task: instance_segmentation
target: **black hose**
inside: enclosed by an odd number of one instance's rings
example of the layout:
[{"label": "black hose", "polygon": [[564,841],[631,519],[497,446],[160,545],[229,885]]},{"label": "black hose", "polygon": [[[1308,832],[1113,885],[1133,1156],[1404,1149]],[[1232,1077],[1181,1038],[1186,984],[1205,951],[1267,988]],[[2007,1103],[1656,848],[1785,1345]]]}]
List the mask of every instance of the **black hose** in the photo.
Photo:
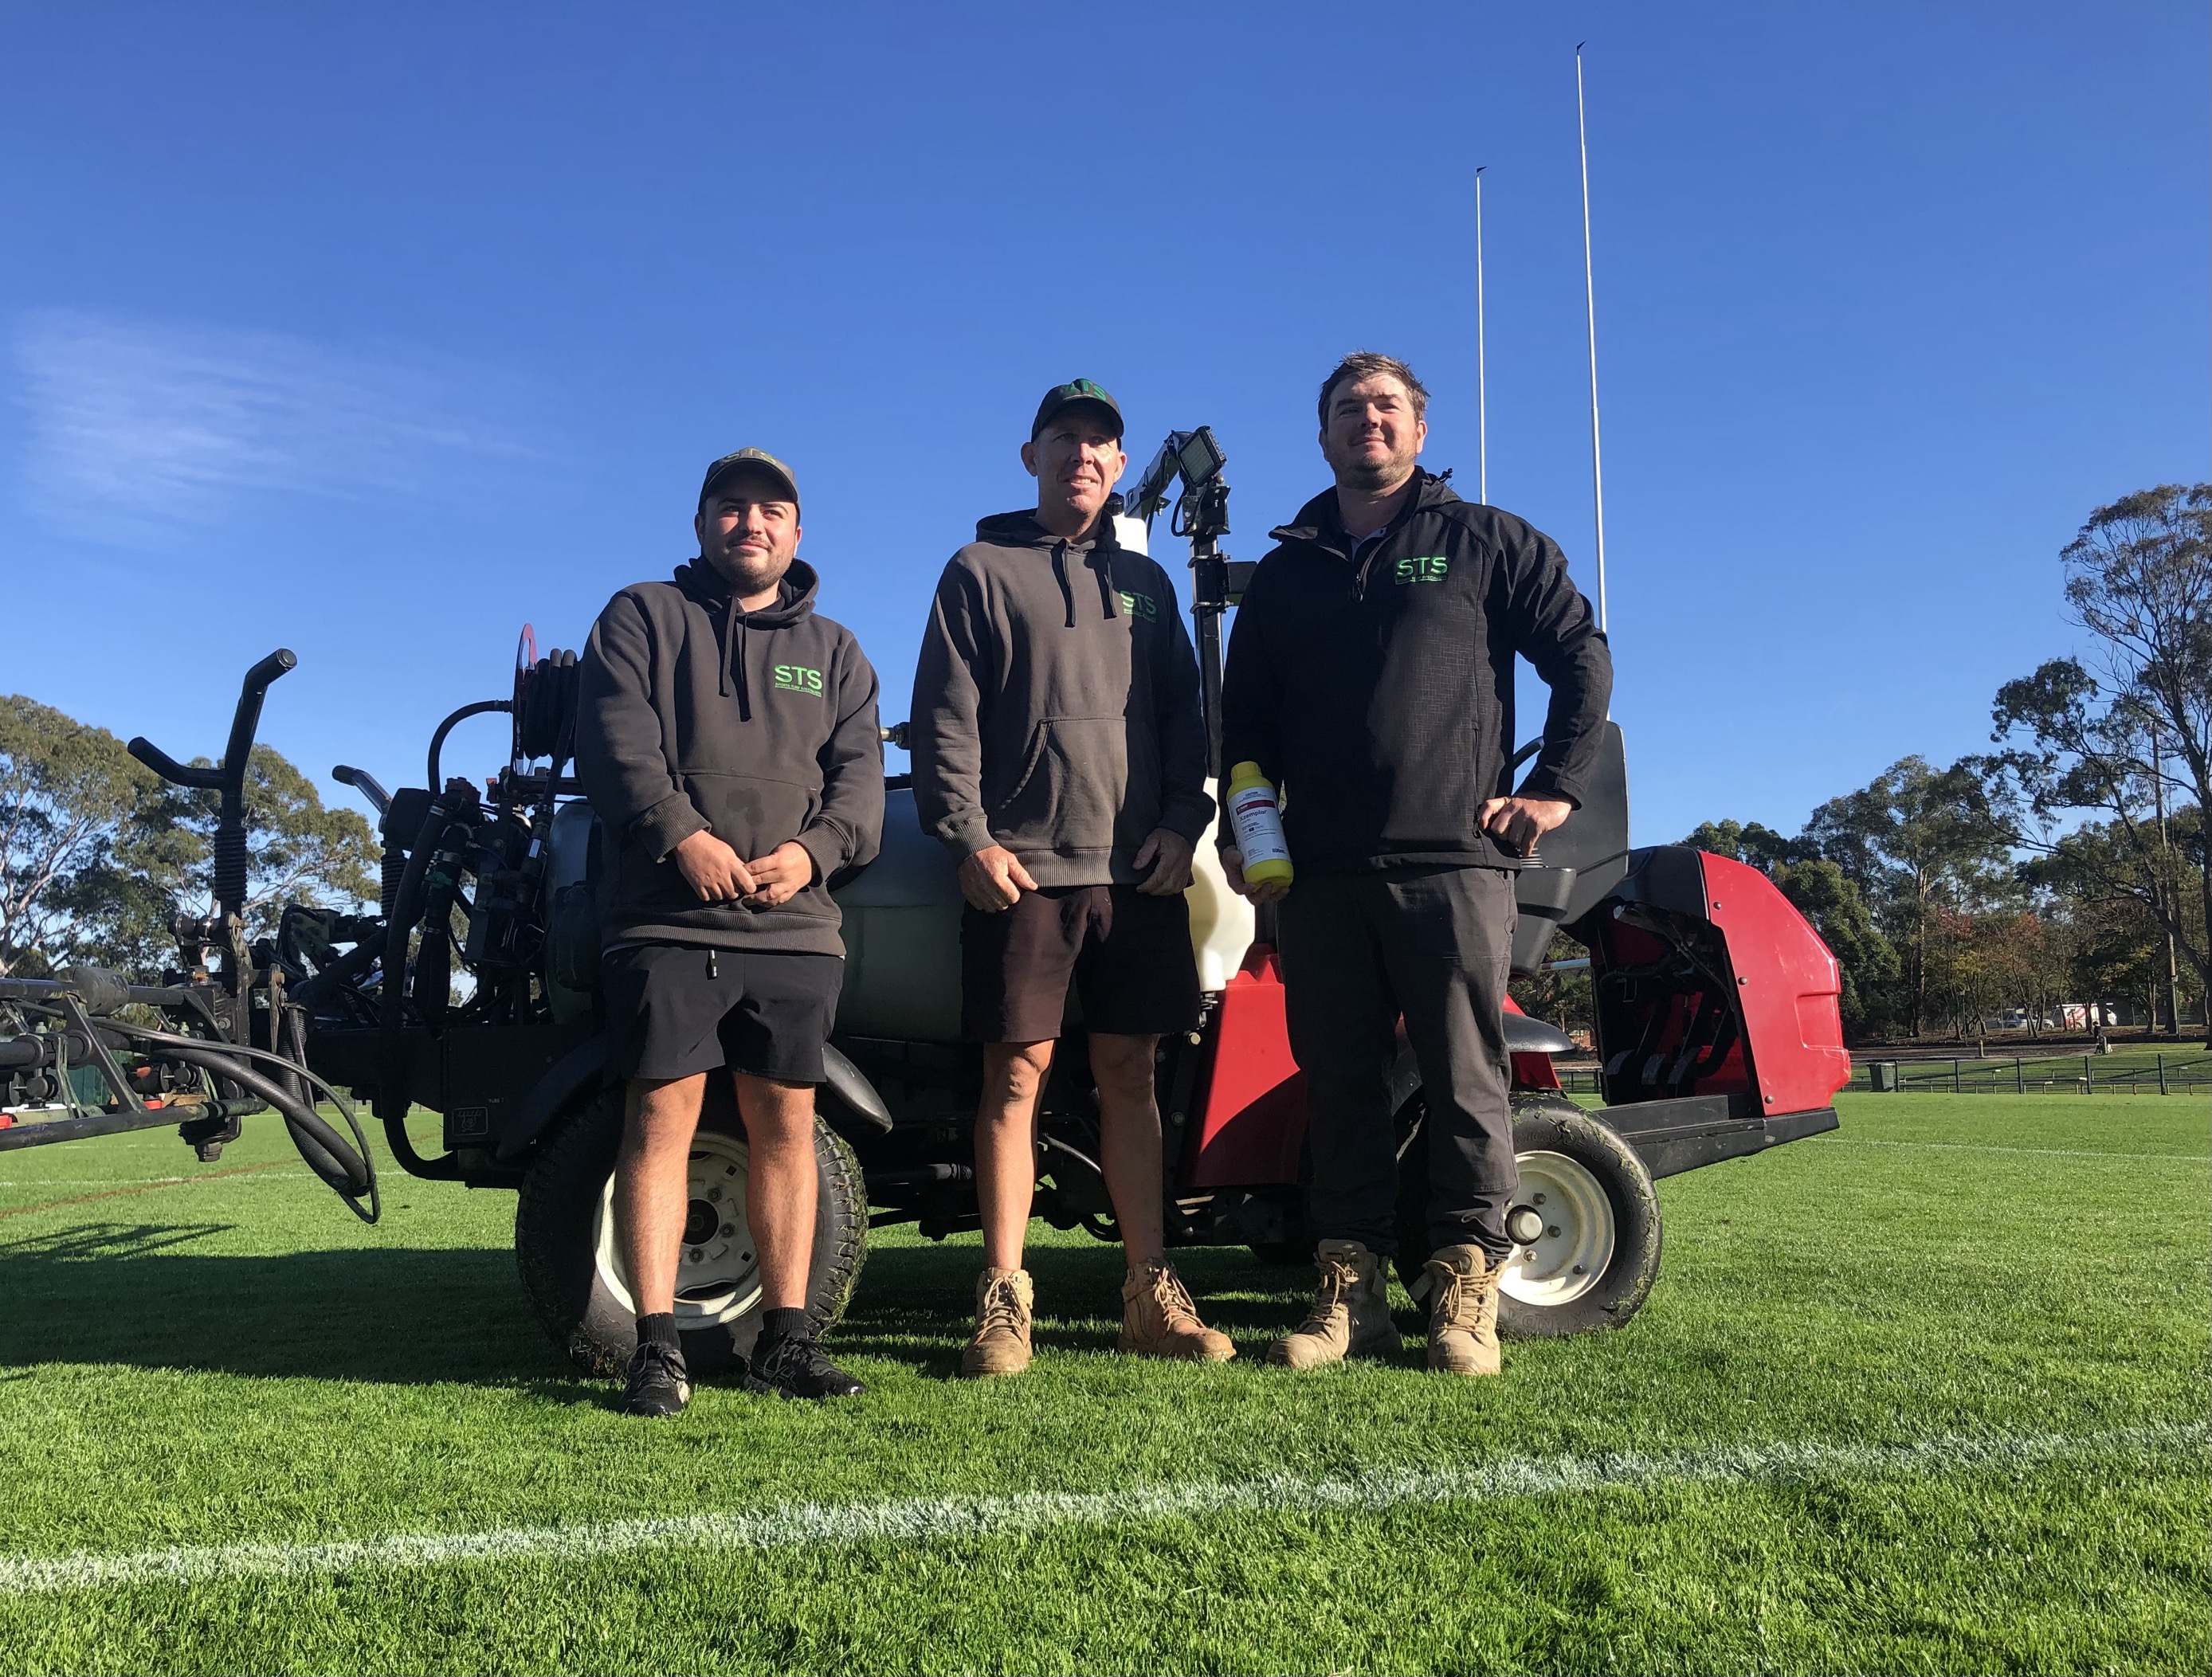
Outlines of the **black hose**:
[{"label": "black hose", "polygon": [[289,994],[299,1006],[312,1006],[334,991],[344,988],[381,957],[381,945],[365,940],[337,961],[290,989]]},{"label": "black hose", "polygon": [[450,732],[459,723],[476,715],[492,713],[512,713],[514,707],[511,700],[487,700],[465,705],[447,717],[434,732],[428,751],[428,787],[434,793],[443,786],[441,774],[442,746]]},{"label": "black hose", "polygon": [[434,799],[411,850],[393,913],[388,923],[382,977],[380,1022],[380,1077],[374,1108],[396,1160],[411,1175],[431,1180],[455,1180],[459,1175],[458,1158],[450,1154],[435,1160],[426,1159],[416,1150],[404,1128],[404,1117],[411,1103],[403,1040],[407,940],[419,915],[423,879],[448,819],[443,799]]},{"label": "black hose", "polygon": [[[109,1029],[126,1034],[132,1041],[154,1044],[166,1050],[190,1049],[204,1054],[217,1054],[237,1060],[269,1063],[305,1081],[336,1106],[353,1130],[364,1157],[368,1157],[367,1144],[351,1103],[333,1085],[301,1062],[279,1054],[240,1044],[188,1036],[116,1021],[104,1023]],[[225,1075],[230,1075],[229,1067],[215,1067]]]},{"label": "black hose", "polygon": [[380,1075],[374,1107],[377,1115],[389,1124],[392,1120],[392,1099],[401,1097],[400,1113],[405,1110],[404,1087],[396,1085],[404,1068],[398,1064],[407,958],[407,940],[421,912],[418,900],[427,872],[447,819],[443,799],[434,799],[416,835],[386,926],[380,996]]},{"label": "black hose", "polygon": [[[277,1081],[209,1044],[196,1044],[192,1048],[170,1048],[169,1056],[223,1075],[269,1103],[282,1115],[304,1162],[366,1223],[374,1224],[380,1218],[380,1197],[373,1167],[357,1124],[353,1126],[362,1149],[357,1152],[311,1109],[293,1099]],[[367,1210],[359,1202],[364,1192],[370,1200]]]}]

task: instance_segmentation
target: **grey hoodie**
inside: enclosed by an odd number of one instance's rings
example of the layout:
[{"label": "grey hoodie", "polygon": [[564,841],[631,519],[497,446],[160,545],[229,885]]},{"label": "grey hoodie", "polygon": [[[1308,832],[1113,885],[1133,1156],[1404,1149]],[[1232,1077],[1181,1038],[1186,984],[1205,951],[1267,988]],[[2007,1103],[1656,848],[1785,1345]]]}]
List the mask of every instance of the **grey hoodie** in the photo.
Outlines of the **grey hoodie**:
[{"label": "grey hoodie", "polygon": [[[880,842],[884,796],[877,676],[848,629],[811,611],[818,580],[811,566],[794,561],[772,606],[748,613],[738,608],[728,583],[702,560],[679,566],[671,581],[637,584],[616,594],[593,627],[581,663],[576,771],[604,828],[599,902],[604,941],[662,941],[758,950],[843,954],[840,912],[827,890],[832,873],[873,860]],[[815,880],[778,908],[702,902],[669,855],[684,837],[708,828],[749,861],[795,839],[816,860]]]},{"label": "grey hoodie", "polygon": [[987,518],[943,571],[918,660],[910,727],[915,798],[921,824],[960,860],[995,843],[1014,852],[1041,887],[1137,882],[1133,857],[1151,831],[1164,826],[1196,842],[1211,822],[1196,662],[1168,573],[1150,558],[1117,545],[1110,520],[1102,517],[1096,538],[1072,542],[1048,533],[1028,511]]}]

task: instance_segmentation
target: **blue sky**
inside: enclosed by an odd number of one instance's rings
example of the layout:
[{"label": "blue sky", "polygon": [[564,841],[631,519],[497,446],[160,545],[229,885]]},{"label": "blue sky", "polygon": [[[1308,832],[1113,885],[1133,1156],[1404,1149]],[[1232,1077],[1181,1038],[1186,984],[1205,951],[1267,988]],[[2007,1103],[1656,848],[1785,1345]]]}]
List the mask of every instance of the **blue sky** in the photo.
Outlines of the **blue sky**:
[{"label": "blue sky", "polygon": [[[2202,5],[925,8],[15,6],[0,83],[0,568],[9,609],[0,684],[182,755],[219,750],[239,672],[280,643],[301,660],[270,696],[263,736],[318,775],[341,760],[414,782],[430,726],[453,705],[503,693],[518,627],[573,647],[611,591],[681,559],[703,463],[749,442],[792,460],[806,495],[805,553],[884,674],[886,720],[902,716],[923,609],[939,567],[981,515],[1028,501],[1016,452],[1040,391],[1079,374],[1119,394],[1139,465],[1166,429],[1210,422],[1228,452],[1238,557],[1326,482],[1313,440],[1316,386],[1337,354],[1370,346],[1410,359],[1436,393],[1427,460],[1472,495],[1476,464],[1472,170],[1486,163],[1491,495],[1554,534],[1594,592],[1572,47],[1587,38],[1611,613],[1639,842],[1728,814],[1785,828],[1909,751],[1943,760],[1982,744],[1996,684],[2071,647],[2055,555],[2094,507],[2141,485],[2208,475],[2208,21]],[[469,724],[448,763],[495,767],[497,724]]]}]

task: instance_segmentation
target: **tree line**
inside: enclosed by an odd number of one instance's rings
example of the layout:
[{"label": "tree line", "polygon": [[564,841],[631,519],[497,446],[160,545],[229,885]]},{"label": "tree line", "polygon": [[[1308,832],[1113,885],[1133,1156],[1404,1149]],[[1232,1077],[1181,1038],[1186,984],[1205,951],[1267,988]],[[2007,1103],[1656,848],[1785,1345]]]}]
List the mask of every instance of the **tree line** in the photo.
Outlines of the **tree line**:
[{"label": "tree line", "polygon": [[[0,975],[42,976],[76,962],[106,965],[133,974],[159,972],[178,956],[170,927],[176,916],[212,914],[212,844],[219,794],[169,787],[130,756],[116,736],[21,695],[0,697]],[[249,761],[246,801],[249,849],[248,934],[270,934],[288,901],[347,908],[376,897],[378,850],[367,819],[349,809],[325,807],[313,782],[274,749],[257,744]]]},{"label": "tree line", "polygon": [[[2095,1008],[2121,1004],[2177,1036],[2183,1020],[2203,1021],[2212,951],[2212,860],[2203,812],[2212,803],[2212,484],[2148,489],[2096,510],[2060,555],[2068,618],[2087,635],[2083,654],[2054,659],[2000,688],[1992,702],[1990,748],[1942,767],[1908,755],[1861,788],[1824,802],[1795,837],[1731,818],[1705,823],[1680,842],[1759,867],[1820,931],[1841,967],[1846,1036],[1978,1036],[1988,1018],[2017,1010],[2033,1031],[2066,1002]],[[1562,972],[1524,986],[1523,1006],[1588,1020],[1587,979]]]}]

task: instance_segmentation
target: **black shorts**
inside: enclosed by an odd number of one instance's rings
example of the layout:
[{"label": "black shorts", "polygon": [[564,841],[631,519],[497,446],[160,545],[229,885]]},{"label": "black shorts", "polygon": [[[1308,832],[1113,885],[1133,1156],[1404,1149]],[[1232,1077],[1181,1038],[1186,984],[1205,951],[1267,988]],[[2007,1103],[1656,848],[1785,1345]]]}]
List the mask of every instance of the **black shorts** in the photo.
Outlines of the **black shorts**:
[{"label": "black shorts", "polygon": [[673,1079],[721,1067],[784,1083],[819,1084],[824,1080],[823,1048],[835,1018],[844,967],[843,957],[818,952],[741,951],[664,943],[618,947],[604,957],[603,980],[608,1027],[608,1072],[617,1079]]},{"label": "black shorts", "polygon": [[1146,896],[1130,885],[1059,887],[1024,893],[1014,907],[993,914],[966,907],[962,920],[963,1033],[969,1041],[1014,1043],[1058,1038],[1072,975],[1087,1030],[1115,1035],[1164,1035],[1194,1028],[1200,999],[1185,897]]}]

